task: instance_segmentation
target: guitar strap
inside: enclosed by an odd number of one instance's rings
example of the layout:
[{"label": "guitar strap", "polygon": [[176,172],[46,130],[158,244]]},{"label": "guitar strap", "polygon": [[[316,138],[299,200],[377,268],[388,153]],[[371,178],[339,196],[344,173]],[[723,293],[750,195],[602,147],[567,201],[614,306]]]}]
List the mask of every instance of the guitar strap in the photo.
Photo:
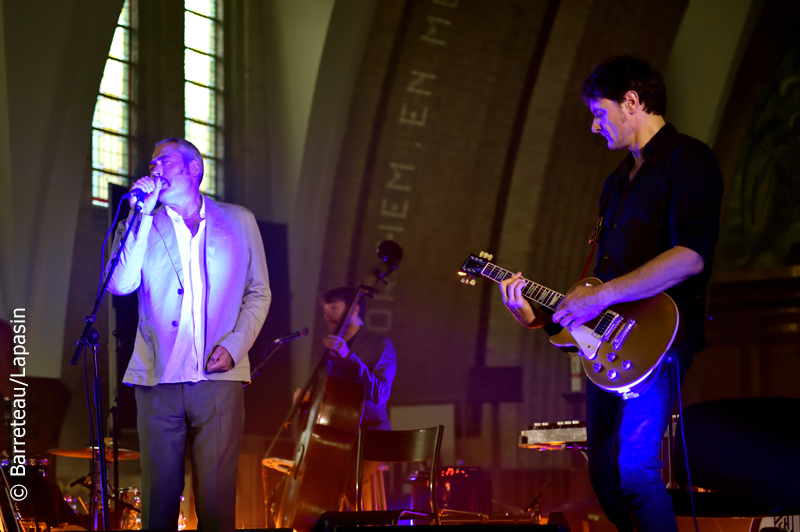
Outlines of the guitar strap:
[{"label": "guitar strap", "polygon": [[609,191],[604,198],[602,206],[600,210],[600,216],[590,237],[588,243],[591,247],[590,251],[585,263],[579,280],[585,279],[586,277],[593,258],[595,254],[599,238],[603,228],[604,215],[612,192]]},{"label": "guitar strap", "polygon": [[591,248],[579,279],[585,279],[592,261],[593,257],[595,254],[599,238],[603,225],[604,216],[600,216],[590,237],[588,242]]}]

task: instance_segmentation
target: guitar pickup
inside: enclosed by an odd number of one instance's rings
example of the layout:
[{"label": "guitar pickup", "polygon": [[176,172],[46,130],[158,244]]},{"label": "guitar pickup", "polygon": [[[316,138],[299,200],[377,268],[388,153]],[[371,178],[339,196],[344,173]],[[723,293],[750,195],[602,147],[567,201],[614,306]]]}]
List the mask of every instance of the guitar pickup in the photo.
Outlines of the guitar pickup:
[{"label": "guitar pickup", "polygon": [[619,350],[636,323],[636,319],[629,319],[625,324],[620,330],[616,336],[613,341],[613,350]]},{"label": "guitar pickup", "polygon": [[592,336],[604,342],[608,342],[616,328],[624,318],[614,311],[606,310],[592,331]]},{"label": "guitar pickup", "polygon": [[602,336],[602,341],[607,342],[609,341],[613,333],[616,329],[619,324],[624,320],[619,314],[613,313],[613,318],[610,324],[606,328]]}]

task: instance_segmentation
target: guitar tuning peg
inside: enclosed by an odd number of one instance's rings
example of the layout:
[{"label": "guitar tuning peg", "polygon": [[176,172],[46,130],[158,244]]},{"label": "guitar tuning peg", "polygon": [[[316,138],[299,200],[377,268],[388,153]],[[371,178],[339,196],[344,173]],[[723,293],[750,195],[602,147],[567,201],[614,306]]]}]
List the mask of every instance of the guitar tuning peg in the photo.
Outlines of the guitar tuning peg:
[{"label": "guitar tuning peg", "polygon": [[491,261],[493,259],[493,255],[491,254],[487,254],[487,260]]},{"label": "guitar tuning peg", "polygon": [[482,251],[479,252],[479,257],[481,258],[485,258],[486,254],[486,252]]},{"label": "guitar tuning peg", "polygon": [[469,279],[469,283],[471,286],[475,286],[476,282],[475,278],[471,278]]}]

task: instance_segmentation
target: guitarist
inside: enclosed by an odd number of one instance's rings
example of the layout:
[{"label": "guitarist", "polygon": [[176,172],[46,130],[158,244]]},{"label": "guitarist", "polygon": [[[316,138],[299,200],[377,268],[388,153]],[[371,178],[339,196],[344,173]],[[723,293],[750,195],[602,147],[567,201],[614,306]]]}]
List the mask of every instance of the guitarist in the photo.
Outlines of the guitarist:
[{"label": "guitarist", "polygon": [[[363,413],[359,429],[392,430],[386,405],[391,393],[392,384],[397,368],[395,349],[391,340],[383,336],[365,329],[363,321],[365,302],[363,296],[356,307],[341,338],[333,334],[355,290],[348,287],[339,287],[324,292],[319,299],[330,334],[323,341],[331,356],[328,368],[328,374],[362,383],[365,391]],[[370,482],[374,472],[380,463],[365,462],[363,472],[364,486],[363,492],[365,509],[372,509]],[[345,491],[345,496],[350,506],[355,507],[355,455]]]},{"label": "guitarist", "polygon": [[685,339],[677,339],[650,388],[639,396],[627,400],[603,391],[587,379],[586,392],[586,412],[590,481],[605,513],[619,531],[678,531],[674,511],[661,476],[660,448],[671,412],[676,402],[679,382],[692,362],[694,353],[704,348],[705,288],[709,279],[718,232],[723,183],[716,157],[706,144],[678,132],[665,121],[666,89],[661,75],[643,60],[625,56],[612,58],[596,66],[582,84],[582,98],[593,114],[592,132],[602,135],[609,149],[629,152],[606,180],[599,201],[601,221],[595,275],[604,282],[596,286],[579,286],[565,297],[552,316],[542,309],[533,309],[521,294],[524,283],[519,272],[499,285],[504,304],[522,325],[531,328],[562,326],[573,330],[613,304],[638,300],[666,291],[676,302],[685,326]]}]

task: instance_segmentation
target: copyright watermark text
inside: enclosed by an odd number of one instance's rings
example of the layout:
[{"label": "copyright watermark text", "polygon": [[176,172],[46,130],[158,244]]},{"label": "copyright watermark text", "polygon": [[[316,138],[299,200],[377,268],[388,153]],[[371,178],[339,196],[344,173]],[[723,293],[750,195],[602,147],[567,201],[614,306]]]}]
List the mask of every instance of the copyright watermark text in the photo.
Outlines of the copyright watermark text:
[{"label": "copyright watermark text", "polygon": [[[26,472],[26,449],[25,445],[26,429],[26,399],[28,383],[24,380],[26,376],[26,362],[29,355],[26,344],[26,312],[24,308],[16,308],[13,313],[13,317],[10,321],[13,331],[13,351],[14,357],[12,362],[14,367],[9,378],[13,388],[11,429],[12,435],[12,448],[11,465],[9,469],[9,475],[13,477],[24,477]],[[24,500],[28,494],[27,488],[23,485],[17,484],[10,488],[10,496],[16,501]]]}]

